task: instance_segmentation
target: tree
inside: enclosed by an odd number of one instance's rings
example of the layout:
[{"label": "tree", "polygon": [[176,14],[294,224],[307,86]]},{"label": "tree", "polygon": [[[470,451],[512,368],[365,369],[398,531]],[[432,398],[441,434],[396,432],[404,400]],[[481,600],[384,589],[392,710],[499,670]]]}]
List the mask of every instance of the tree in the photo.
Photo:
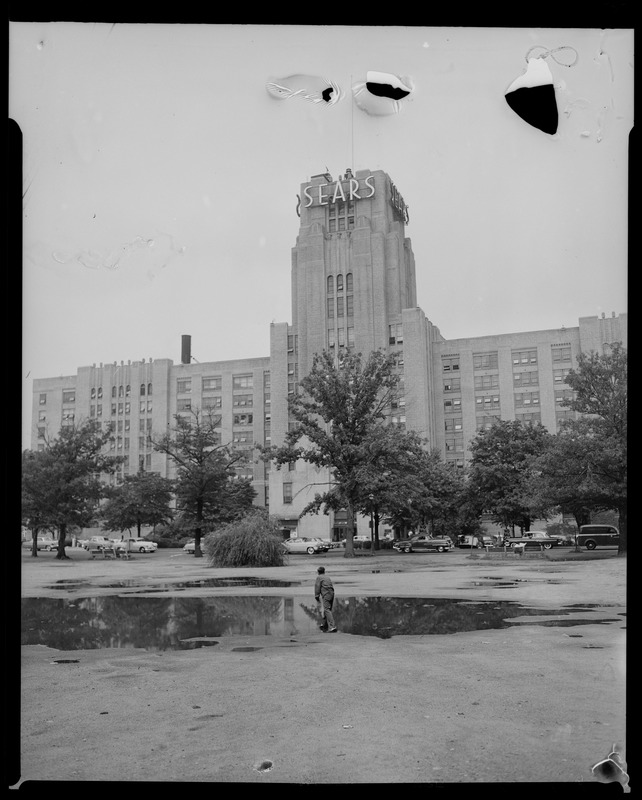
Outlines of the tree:
[{"label": "tree", "polygon": [[142,468],[136,475],[125,475],[122,485],[106,489],[107,500],[100,511],[103,527],[108,530],[122,532],[127,529],[136,528],[138,537],[140,537],[142,526],[156,525],[170,520],[172,516],[171,505],[173,483],[155,473],[145,472]]},{"label": "tree", "polygon": [[399,381],[395,371],[397,355],[386,355],[381,351],[373,352],[364,364],[361,354],[346,354],[336,364],[332,354],[325,351],[314,356],[311,372],[300,381],[301,391],[290,400],[290,412],[297,425],[286,434],[284,445],[262,449],[263,458],[274,461],[278,466],[300,459],[330,471],[331,483],[329,490],[317,494],[301,513],[317,513],[322,507],[324,511],[346,509],[347,519],[345,557],[354,557],[354,513],[363,508],[370,491],[368,487],[368,464],[372,464],[374,457],[371,451],[374,436],[381,431],[380,422],[386,418],[393,391]]},{"label": "tree", "polygon": [[529,530],[532,518],[545,518],[550,512],[550,507],[532,495],[531,485],[535,458],[542,454],[551,435],[541,424],[530,425],[515,421],[498,420],[490,429],[480,431],[472,442],[470,448],[472,455],[467,485],[469,502],[492,516],[493,520],[506,528],[516,525],[522,530]]},{"label": "tree", "polygon": [[99,501],[105,491],[100,479],[101,474],[111,474],[123,459],[104,455],[102,449],[112,436],[111,428],[102,429],[96,421],[88,421],[79,426],[66,426],[61,429],[57,438],[45,441],[45,449],[41,452],[24,451],[23,456],[22,496],[22,511],[23,523],[35,529],[45,526],[57,529],[59,533],[57,559],[68,559],[65,550],[68,526],[86,527],[91,524],[96,514]]},{"label": "tree", "polygon": [[[614,343],[602,354],[594,352],[579,354],[577,369],[571,369],[565,379],[575,396],[564,403],[567,407],[584,415],[579,420],[568,420],[563,423],[552,449],[548,451],[541,464],[543,474],[547,479],[547,487],[552,494],[559,493],[561,505],[582,511],[581,519],[587,522],[591,511],[613,509],[619,513],[620,542],[619,553],[627,552],[627,447],[628,425],[627,392],[627,352],[619,343]],[[562,464],[566,465],[566,473],[561,468]]]},{"label": "tree", "polygon": [[245,454],[220,443],[220,416],[193,408],[190,417],[175,415],[175,428],[153,444],[155,449],[166,454],[177,466],[177,475],[175,486],[177,509],[183,527],[193,532],[195,540],[195,557],[202,557],[201,538],[203,533],[213,530],[216,524],[236,518],[250,509],[255,493],[249,481],[239,480],[233,467],[246,462],[247,458]]}]

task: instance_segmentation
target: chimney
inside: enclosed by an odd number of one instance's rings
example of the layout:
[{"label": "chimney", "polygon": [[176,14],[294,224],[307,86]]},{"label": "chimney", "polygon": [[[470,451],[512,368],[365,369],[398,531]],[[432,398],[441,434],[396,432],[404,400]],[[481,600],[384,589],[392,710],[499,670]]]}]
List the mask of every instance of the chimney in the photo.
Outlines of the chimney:
[{"label": "chimney", "polygon": [[182,335],[181,354],[181,364],[191,364],[191,335]]}]

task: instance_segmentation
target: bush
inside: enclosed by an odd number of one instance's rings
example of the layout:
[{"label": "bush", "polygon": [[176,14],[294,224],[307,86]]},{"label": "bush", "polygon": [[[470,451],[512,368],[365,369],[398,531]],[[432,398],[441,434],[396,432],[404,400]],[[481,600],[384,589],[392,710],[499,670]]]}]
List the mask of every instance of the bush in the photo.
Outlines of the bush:
[{"label": "bush", "polygon": [[285,557],[279,525],[275,520],[271,519],[263,512],[253,512],[240,520],[230,523],[217,531],[206,536],[203,543],[203,549],[211,566],[226,567],[249,566],[253,567],[284,566]]}]

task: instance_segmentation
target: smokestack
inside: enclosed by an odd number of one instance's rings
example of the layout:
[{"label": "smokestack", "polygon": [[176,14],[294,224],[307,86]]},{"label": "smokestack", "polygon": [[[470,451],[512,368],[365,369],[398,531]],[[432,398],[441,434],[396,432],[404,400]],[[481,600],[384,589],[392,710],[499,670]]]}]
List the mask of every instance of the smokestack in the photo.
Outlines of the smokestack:
[{"label": "smokestack", "polygon": [[191,335],[182,335],[181,354],[181,364],[191,364]]}]

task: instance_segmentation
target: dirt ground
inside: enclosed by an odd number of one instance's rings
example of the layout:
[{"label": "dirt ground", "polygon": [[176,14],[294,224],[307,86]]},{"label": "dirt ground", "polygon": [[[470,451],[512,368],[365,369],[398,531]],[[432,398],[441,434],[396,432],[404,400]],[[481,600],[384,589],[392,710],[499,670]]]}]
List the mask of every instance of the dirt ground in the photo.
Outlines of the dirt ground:
[{"label": "dirt ground", "polygon": [[[323,563],[339,596],[442,597],[472,600],[510,600],[547,609],[590,604],[593,623],[574,626],[536,625],[537,616],[509,628],[438,635],[394,636],[387,639],[343,633],[256,637],[220,637],[218,646],[185,651],[154,652],[136,649],[56,650],[38,645],[20,648],[20,790],[42,789],[41,782],[236,783],[259,784],[435,784],[448,791],[464,784],[601,783],[593,767],[616,750],[626,768],[626,559],[612,554],[580,558],[566,551],[521,556],[460,551],[443,554],[376,554],[346,560],[341,554],[292,557],[288,567],[265,569],[213,569],[205,561],[170,550],[126,560],[90,560],[87,553],[73,549],[71,561],[57,562],[51,553],[42,553],[35,559],[22,552],[21,597],[76,597],[80,589],[51,589],[56,581],[88,581],[79,592],[87,596],[114,593],[107,584],[133,577],[143,585],[238,575],[302,582],[297,588],[225,588],[189,591],[199,594],[312,594],[317,565]],[[496,587],[492,578],[516,585]]]}]

